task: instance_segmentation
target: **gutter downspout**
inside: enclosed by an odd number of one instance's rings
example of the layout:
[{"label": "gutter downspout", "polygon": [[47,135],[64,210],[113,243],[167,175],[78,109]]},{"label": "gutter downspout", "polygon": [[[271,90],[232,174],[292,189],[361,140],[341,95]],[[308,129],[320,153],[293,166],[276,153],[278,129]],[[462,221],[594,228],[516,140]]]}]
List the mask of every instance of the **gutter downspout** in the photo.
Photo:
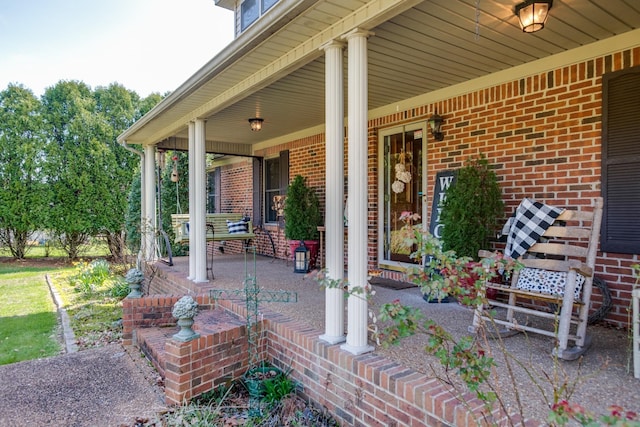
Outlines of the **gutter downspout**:
[{"label": "gutter downspout", "polygon": [[[123,140],[120,144],[123,148],[132,153],[137,154],[140,158],[140,166],[141,184],[140,182],[141,190],[140,207],[141,211],[140,216],[140,224],[142,225],[144,220],[146,217],[145,190],[145,176],[144,172],[145,164],[145,158],[144,153],[135,149],[127,144],[126,140]],[[137,256],[137,262],[136,268],[141,269],[142,262],[143,256],[142,243]],[[141,237],[141,243],[142,241],[142,235]]]}]

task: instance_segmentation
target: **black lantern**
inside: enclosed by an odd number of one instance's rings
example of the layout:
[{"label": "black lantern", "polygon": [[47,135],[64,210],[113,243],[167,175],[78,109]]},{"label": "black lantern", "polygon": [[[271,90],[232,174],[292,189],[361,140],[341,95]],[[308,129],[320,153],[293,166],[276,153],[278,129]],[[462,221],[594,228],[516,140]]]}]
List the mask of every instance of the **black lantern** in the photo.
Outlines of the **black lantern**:
[{"label": "black lantern", "polygon": [[295,249],[294,256],[294,273],[308,273],[309,269],[310,253],[309,249],[305,246],[304,241],[301,240],[299,246]]},{"label": "black lantern", "polygon": [[515,13],[519,20],[521,27],[524,32],[531,33],[538,31],[544,28],[545,23],[547,19],[548,13],[552,6],[552,0],[528,0],[515,6]]},{"label": "black lantern", "polygon": [[444,135],[441,131],[441,127],[444,120],[441,116],[437,114],[437,109],[435,114],[430,117],[427,122],[433,136],[436,141],[441,141],[444,139]]}]

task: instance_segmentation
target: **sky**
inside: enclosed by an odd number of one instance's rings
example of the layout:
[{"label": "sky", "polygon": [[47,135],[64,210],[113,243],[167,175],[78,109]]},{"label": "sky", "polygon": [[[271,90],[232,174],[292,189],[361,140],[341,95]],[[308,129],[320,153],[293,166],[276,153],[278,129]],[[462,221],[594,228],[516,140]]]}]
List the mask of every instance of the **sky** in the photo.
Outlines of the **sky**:
[{"label": "sky", "polygon": [[165,93],[178,87],[234,39],[233,12],[215,5],[213,0],[0,0],[0,90],[5,90],[10,83],[19,83],[32,90],[36,96],[41,96],[46,88],[54,85],[61,80],[79,80],[94,88],[117,82],[145,97],[154,92]]}]

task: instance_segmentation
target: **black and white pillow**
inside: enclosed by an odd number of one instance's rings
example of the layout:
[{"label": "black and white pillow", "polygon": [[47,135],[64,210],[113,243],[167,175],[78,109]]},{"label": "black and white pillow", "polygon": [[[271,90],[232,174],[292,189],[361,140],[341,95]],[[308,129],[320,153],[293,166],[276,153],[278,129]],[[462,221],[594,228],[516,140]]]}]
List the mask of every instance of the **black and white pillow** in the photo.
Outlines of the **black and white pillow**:
[{"label": "black and white pillow", "polygon": [[232,222],[228,220],[227,221],[228,233],[231,234],[237,234],[248,233],[248,223],[245,221]]},{"label": "black and white pillow", "polygon": [[[516,287],[521,290],[563,296],[567,279],[568,272],[560,272],[531,268],[525,268],[520,271]],[[584,276],[578,274],[574,297],[575,301],[579,299],[581,290],[585,280]]]}]

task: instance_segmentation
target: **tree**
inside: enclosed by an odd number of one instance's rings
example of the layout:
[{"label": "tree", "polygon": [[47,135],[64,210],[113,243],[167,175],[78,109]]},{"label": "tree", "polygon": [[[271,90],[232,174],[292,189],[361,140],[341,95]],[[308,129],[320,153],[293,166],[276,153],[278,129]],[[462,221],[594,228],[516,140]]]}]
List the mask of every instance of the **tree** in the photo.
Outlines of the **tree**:
[{"label": "tree", "polygon": [[42,171],[43,152],[43,125],[40,113],[40,103],[31,90],[27,89],[23,86],[10,84],[5,90],[0,93],[0,244],[8,248],[14,258],[23,259],[27,252],[27,242],[42,223],[46,204]]},{"label": "tree", "polygon": [[106,178],[111,184],[112,190],[103,202],[110,209],[110,215],[102,225],[102,232],[106,239],[111,254],[114,259],[124,259],[126,245],[125,214],[127,207],[127,197],[130,184],[137,170],[136,166],[140,158],[117,143],[117,136],[134,123],[138,116],[140,101],[139,96],[134,92],[128,90],[121,85],[114,83],[106,87],[98,87],[93,94],[97,114],[104,123],[105,133],[102,140],[109,149],[110,154],[106,160],[109,164],[105,165]]},{"label": "tree", "polygon": [[[189,213],[189,208],[188,167],[188,153],[173,151],[165,152],[166,165],[164,170],[160,171],[161,183],[161,217],[163,229],[168,232],[171,228],[171,215],[177,213]],[[175,164],[178,175],[178,181],[174,182],[170,179]]]},{"label": "tree", "polygon": [[60,81],[55,86],[48,88],[42,98],[48,140],[46,146],[46,170],[50,192],[50,213],[47,223],[55,233],[70,258],[76,258],[82,246],[90,236],[105,236],[113,258],[122,259],[125,253],[125,220],[129,188],[138,168],[139,158],[117,143],[117,136],[131,125],[161,99],[160,95],[153,94],[143,100],[135,93],[116,83],[92,91],[86,84],[76,81]]},{"label": "tree", "polygon": [[138,167],[130,186],[127,199],[127,207],[125,215],[126,244],[130,251],[134,253],[140,249],[141,245],[141,175]]},{"label": "tree", "polygon": [[110,204],[113,188],[106,171],[115,163],[113,154],[103,140],[110,135],[107,123],[96,113],[96,104],[89,87],[85,83],[74,81],[60,81],[55,86],[47,88],[42,98],[43,112],[48,139],[46,145],[46,160],[45,169],[48,182],[50,208],[48,212],[47,224],[71,259],[76,259],[83,245],[87,243],[90,236],[94,236],[106,228],[111,219]]}]

